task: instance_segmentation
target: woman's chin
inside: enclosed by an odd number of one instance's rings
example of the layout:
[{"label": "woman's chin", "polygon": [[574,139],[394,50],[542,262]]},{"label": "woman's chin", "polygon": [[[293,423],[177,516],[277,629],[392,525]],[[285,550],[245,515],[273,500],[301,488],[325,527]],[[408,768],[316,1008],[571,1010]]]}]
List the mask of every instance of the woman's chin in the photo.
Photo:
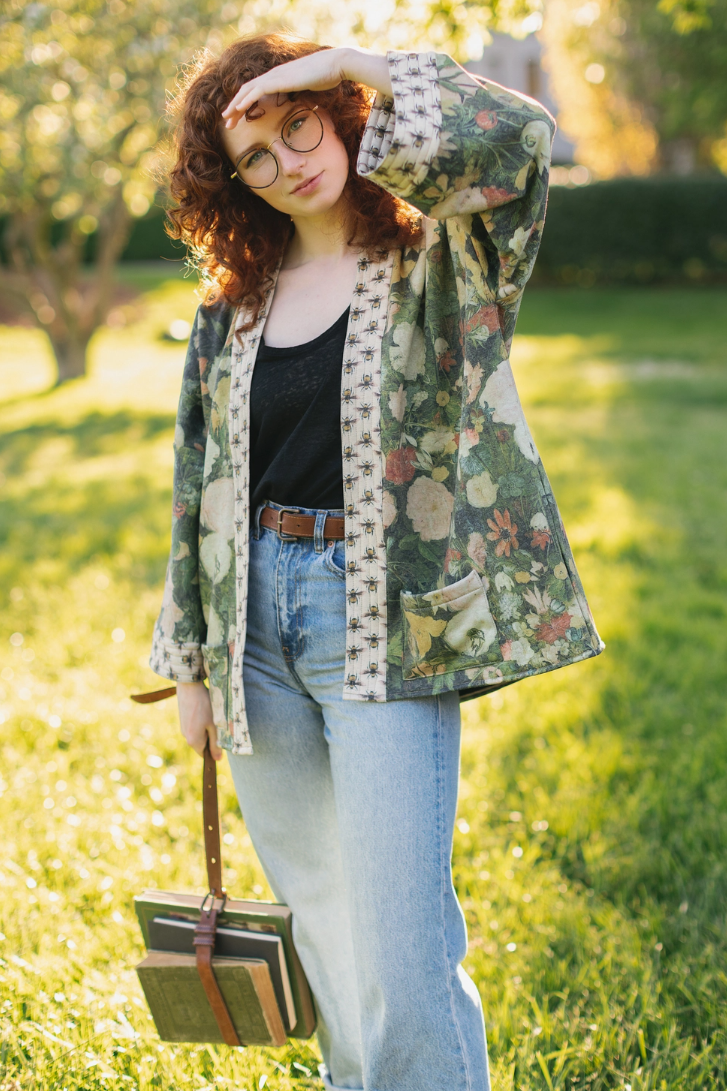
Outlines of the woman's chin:
[{"label": "woman's chin", "polygon": [[309,195],[298,198],[293,194],[286,210],[292,217],[318,216],[323,215],[334,210],[339,203],[343,190],[336,187],[321,186]]}]

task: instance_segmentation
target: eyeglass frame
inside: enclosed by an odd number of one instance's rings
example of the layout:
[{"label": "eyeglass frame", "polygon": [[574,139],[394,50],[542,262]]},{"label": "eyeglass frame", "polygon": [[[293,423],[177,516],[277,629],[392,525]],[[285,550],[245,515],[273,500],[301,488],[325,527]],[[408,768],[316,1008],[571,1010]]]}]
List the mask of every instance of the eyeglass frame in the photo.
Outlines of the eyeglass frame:
[{"label": "eyeglass frame", "polygon": [[[283,135],[283,130],[286,124],[296,117],[298,113],[308,112],[315,113],[319,108],[319,103],[312,107],[304,106],[299,110],[289,116],[282,124],[280,135],[265,147],[252,149],[243,153],[236,162],[236,170],[230,177],[232,181],[236,178],[244,185],[253,190],[268,188],[276,182],[279,176],[280,168],[277,156],[270,149],[278,140],[282,140],[286,147],[294,151],[298,150],[287,143]],[[276,174],[273,180],[264,186],[252,186],[240,177],[238,171],[240,161],[253,151],[264,150],[271,155],[276,165]],[[319,121],[321,125],[321,135],[316,145],[300,154],[307,154],[317,148],[322,141],[325,134],[323,123],[321,116],[317,115]]]}]

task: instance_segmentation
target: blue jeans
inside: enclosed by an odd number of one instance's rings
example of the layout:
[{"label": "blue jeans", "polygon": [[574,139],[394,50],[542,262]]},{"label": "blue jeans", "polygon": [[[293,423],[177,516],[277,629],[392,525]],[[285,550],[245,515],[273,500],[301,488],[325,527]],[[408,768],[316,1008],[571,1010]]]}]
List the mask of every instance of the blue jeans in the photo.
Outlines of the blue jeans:
[{"label": "blue jeans", "polygon": [[315,539],[280,540],[275,531],[259,527],[259,511],[250,541],[248,633],[244,659],[244,684],[254,755],[229,757],[233,779],[249,834],[276,898],[292,907],[296,945],[315,998],[324,1081],[328,1089],[386,1091],[489,1091],[488,1061],[481,1003],[476,987],[461,966],[467,947],[465,922],[453,888],[450,859],[458,788],[460,721],[457,693],[376,703],[342,700],[346,635],[343,542],[325,543],[320,530]]}]

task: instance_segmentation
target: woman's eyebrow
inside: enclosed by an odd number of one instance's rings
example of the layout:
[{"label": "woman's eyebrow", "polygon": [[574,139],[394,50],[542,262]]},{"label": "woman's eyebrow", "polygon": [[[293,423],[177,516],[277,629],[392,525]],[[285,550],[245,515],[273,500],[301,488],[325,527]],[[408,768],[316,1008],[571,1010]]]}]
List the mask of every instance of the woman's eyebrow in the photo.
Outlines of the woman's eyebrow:
[{"label": "woman's eyebrow", "polygon": [[[281,127],[292,114],[298,110],[305,108],[306,107],[299,102],[291,104],[291,107],[283,117],[281,123]],[[258,143],[252,145],[239,154],[236,160],[237,163],[252,150],[262,145]]]}]

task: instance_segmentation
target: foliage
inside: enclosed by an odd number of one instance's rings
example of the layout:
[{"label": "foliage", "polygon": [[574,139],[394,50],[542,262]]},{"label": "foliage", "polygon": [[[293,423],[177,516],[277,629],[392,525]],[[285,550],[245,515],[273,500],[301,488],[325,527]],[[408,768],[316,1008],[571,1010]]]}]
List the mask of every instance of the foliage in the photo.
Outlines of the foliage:
[{"label": "foliage", "polygon": [[688,174],[696,168],[727,164],[727,88],[723,76],[727,59],[727,0],[554,0],[548,6],[544,32],[551,78],[561,109],[562,127],[575,139],[579,158],[603,179],[618,174],[642,174],[657,168]]},{"label": "foliage", "polygon": [[727,179],[719,177],[680,178],[659,177],[619,179],[573,188],[555,186],[550,189],[546,224],[534,274],[534,283],[594,285],[600,283],[694,282],[727,279]]},{"label": "foliage", "polygon": [[[214,4],[188,0],[59,0],[58,6],[11,0],[0,25],[2,49],[0,109],[4,124],[0,136],[2,209],[9,217],[4,238],[12,269],[2,275],[3,286],[28,302],[39,325],[46,330],[56,354],[61,380],[84,372],[87,341],[106,316],[111,297],[113,267],[126,242],[133,217],[147,212],[156,190],[150,168],[168,90],[177,64],[189,58],[193,45],[203,45]],[[93,277],[82,276],[86,236],[96,233]]]},{"label": "foliage", "polygon": [[[293,31],[333,44],[356,43],[381,48],[420,48],[423,33],[433,42],[464,53],[489,20],[516,27],[536,0],[491,0],[485,7],[470,0],[428,0],[424,5],[408,0],[373,6],[360,0],[333,8],[327,3],[300,4],[299,0],[229,1],[221,6],[212,0],[60,0],[52,4],[26,0],[8,0],[0,19],[0,214],[7,215],[3,248],[11,269],[0,270],[0,285],[26,305],[53,345],[61,381],[84,373],[88,340],[109,311],[114,265],[127,240],[133,217],[145,214],[153,200],[155,148],[163,129],[166,96],[173,91],[176,72],[202,48],[218,49],[235,34],[278,28],[286,22]],[[87,236],[95,233],[92,275],[83,275]]]},{"label": "foliage", "polygon": [[[513,359],[529,420],[544,455],[607,651],[596,660],[518,684],[468,705],[454,867],[471,937],[467,963],[483,995],[496,1091],[574,1091],[578,1088],[668,1091],[727,1089],[725,918],[727,871],[725,686],[727,594],[724,494],[727,481],[724,289],[529,292],[523,306]],[[146,665],[151,629],[159,604],[168,544],[172,432],[184,350],[158,340],[172,316],[190,320],[195,300],[185,284],[156,286],[145,273],[145,297],[128,306],[129,325],[95,339],[89,379],[41,396],[52,366],[37,331],[2,330],[2,506],[2,707],[5,743],[0,821],[3,842],[0,965],[4,1006],[0,1082],[12,1090],[127,1091],[309,1087],[317,1059],[312,1043],[272,1051],[161,1046],[154,1033],[132,968],[142,952],[130,899],[146,884],[199,890],[204,883],[198,760],[182,743],[171,704],[145,709],[128,702],[128,693],[157,683]],[[228,772],[222,802],[227,885],[240,897],[268,892],[239,816]]]},{"label": "foliage", "polygon": [[[544,233],[533,276],[533,283],[545,284],[648,283],[656,280],[689,283],[727,278],[727,181],[717,176],[696,178],[617,179],[581,187],[551,186]],[[122,260],[142,261],[170,258],[179,260],[183,252],[165,235],[162,211],[154,208],[146,217],[136,221]]]}]

